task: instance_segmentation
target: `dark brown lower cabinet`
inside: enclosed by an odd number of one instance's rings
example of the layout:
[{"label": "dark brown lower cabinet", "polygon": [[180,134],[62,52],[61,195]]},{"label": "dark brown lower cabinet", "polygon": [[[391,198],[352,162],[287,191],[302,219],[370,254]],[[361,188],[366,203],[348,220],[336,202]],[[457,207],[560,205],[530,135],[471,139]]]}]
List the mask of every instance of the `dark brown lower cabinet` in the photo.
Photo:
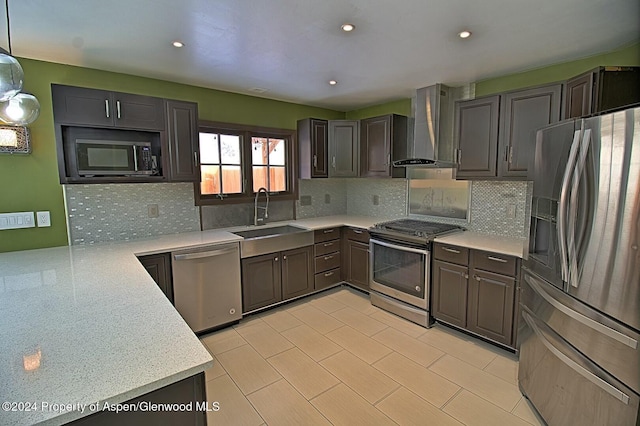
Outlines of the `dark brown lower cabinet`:
[{"label": "dark brown lower cabinet", "polygon": [[432,314],[435,318],[460,327],[466,327],[467,321],[468,267],[445,262],[438,260],[433,260],[433,282],[431,298],[432,308]]},{"label": "dark brown lower cabinet", "polygon": [[161,254],[142,256],[138,257],[139,260],[156,283],[171,302],[172,304],[174,303],[172,279],[171,260],[170,253],[163,253]]},{"label": "dark brown lower cabinet", "polygon": [[[166,410],[130,411],[122,411],[118,413],[104,410],[67,424],[78,426],[109,426],[117,424],[119,426],[143,426],[147,425],[168,426],[178,425],[193,426],[207,426],[206,409],[215,409],[210,402],[205,406],[207,398],[206,393],[204,372],[193,376],[123,403],[124,404],[169,404],[183,405],[192,409],[170,411]],[[104,408],[104,403],[100,402],[100,409]]]},{"label": "dark brown lower cabinet", "polygon": [[346,269],[346,281],[351,284],[364,290],[369,291],[369,245],[364,243],[350,240],[347,240],[345,257]]},{"label": "dark brown lower cabinet", "polygon": [[466,327],[470,331],[480,334],[500,343],[512,345],[512,327],[514,303],[515,278],[479,270],[473,270],[473,275],[469,282],[469,305],[467,323]]},{"label": "dark brown lower cabinet", "polygon": [[242,277],[243,311],[245,313],[295,297],[303,295],[313,291],[313,246],[308,246],[300,248],[242,259]]}]

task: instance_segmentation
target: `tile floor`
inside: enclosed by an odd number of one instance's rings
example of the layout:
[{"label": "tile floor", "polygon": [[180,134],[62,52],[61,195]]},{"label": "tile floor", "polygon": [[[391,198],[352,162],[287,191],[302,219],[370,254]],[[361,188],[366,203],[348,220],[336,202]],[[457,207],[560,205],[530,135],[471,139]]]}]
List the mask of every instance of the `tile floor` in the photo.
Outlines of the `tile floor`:
[{"label": "tile floor", "polygon": [[372,306],[367,296],[347,287],[338,288],[244,319],[240,324],[202,337],[202,341],[215,358],[215,365],[205,373],[208,401],[219,401],[220,411],[208,413],[209,425],[387,425],[537,425],[541,424],[519,392],[516,382],[517,360],[513,354],[439,325],[426,329]]}]

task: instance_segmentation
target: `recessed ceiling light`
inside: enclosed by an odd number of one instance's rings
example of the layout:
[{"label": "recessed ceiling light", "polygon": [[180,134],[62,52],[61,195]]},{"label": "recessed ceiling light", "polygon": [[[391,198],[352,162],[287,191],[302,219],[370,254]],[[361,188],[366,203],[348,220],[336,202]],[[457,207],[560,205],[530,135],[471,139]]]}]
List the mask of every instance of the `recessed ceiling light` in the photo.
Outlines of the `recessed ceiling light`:
[{"label": "recessed ceiling light", "polygon": [[336,85],[337,83],[337,81],[335,80],[329,80],[328,84],[329,83],[331,85]]},{"label": "recessed ceiling light", "polygon": [[355,28],[354,24],[346,23],[341,26],[341,29],[346,32],[350,32],[354,30]]},{"label": "recessed ceiling light", "polygon": [[458,34],[459,37],[465,39],[471,36],[472,33],[469,31],[465,31],[467,30],[463,31],[462,31],[459,33]]},{"label": "recessed ceiling light", "polygon": [[183,47],[184,45],[184,43],[179,41],[174,41],[172,44],[174,47],[179,48]]}]

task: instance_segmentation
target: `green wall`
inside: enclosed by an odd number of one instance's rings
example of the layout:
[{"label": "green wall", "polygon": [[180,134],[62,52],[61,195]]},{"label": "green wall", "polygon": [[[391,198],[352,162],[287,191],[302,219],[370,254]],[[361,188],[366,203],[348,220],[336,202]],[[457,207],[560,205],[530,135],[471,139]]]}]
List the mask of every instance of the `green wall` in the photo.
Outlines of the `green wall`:
[{"label": "green wall", "polygon": [[344,118],[343,112],[278,101],[123,74],[19,58],[25,73],[25,90],[34,94],[41,103],[40,117],[30,126],[32,149],[31,155],[0,155],[0,213],[50,210],[52,226],[48,228],[35,228],[0,231],[0,252],[67,245],[66,226],[62,187],[59,183],[50,88],[50,83],[55,83],[96,88],[198,102],[200,119],[272,127],[296,129],[296,120],[310,116],[329,119]]}]

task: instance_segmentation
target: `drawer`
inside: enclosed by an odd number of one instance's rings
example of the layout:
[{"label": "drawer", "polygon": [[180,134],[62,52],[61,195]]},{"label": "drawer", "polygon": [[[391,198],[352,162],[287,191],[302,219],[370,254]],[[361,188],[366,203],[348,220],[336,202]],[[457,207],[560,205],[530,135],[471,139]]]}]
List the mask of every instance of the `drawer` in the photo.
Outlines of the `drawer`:
[{"label": "drawer", "polygon": [[341,282],[341,275],[340,268],[336,268],[331,270],[315,274],[315,280],[314,285],[315,285],[314,289],[316,290],[320,289],[325,288],[334,284]]},{"label": "drawer", "polygon": [[439,260],[447,261],[448,262],[466,266],[468,265],[469,260],[468,255],[470,249],[462,247],[444,244],[436,243],[433,249],[433,258]]},{"label": "drawer", "polygon": [[315,273],[321,272],[340,267],[340,263],[341,261],[339,252],[334,253],[316,257],[315,260]]},{"label": "drawer", "polygon": [[511,276],[516,276],[517,259],[515,257],[499,254],[477,250],[471,250],[471,264],[472,268]]},{"label": "drawer", "polygon": [[365,229],[358,228],[354,228],[348,227],[350,228],[345,228],[345,234],[347,239],[361,242],[369,244],[369,232]]},{"label": "drawer", "polygon": [[334,227],[332,228],[327,228],[323,229],[315,230],[314,235],[314,239],[315,243],[327,241],[340,238],[340,233],[341,227]]},{"label": "drawer", "polygon": [[340,251],[341,239],[337,239],[335,240],[327,241],[320,243],[315,244],[315,256],[319,256],[335,252]]}]

